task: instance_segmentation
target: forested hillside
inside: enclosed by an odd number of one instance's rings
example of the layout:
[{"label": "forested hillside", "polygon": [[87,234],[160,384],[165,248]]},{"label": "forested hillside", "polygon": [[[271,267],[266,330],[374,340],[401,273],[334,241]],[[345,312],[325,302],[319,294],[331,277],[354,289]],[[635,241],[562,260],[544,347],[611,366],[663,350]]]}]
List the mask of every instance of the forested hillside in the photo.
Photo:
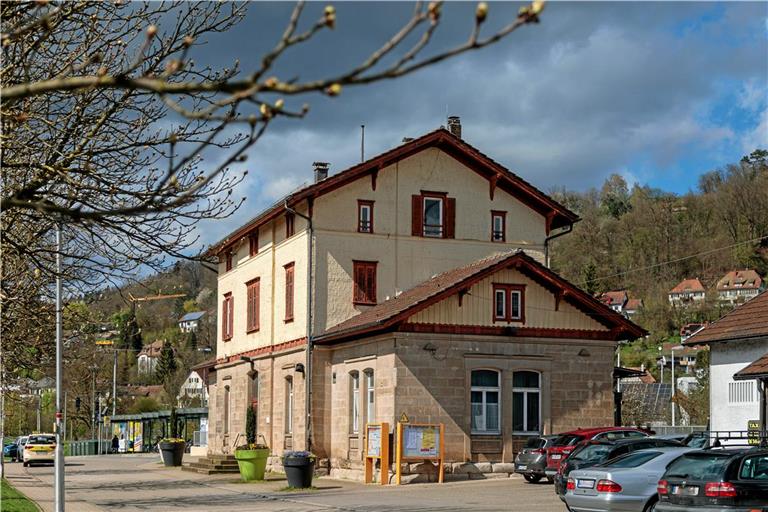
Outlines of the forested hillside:
[{"label": "forested hillside", "polygon": [[[757,150],[737,163],[701,175],[697,189],[682,196],[636,184],[630,191],[622,176],[610,175],[600,190],[592,189],[582,193],[563,190],[553,190],[553,196],[578,213],[582,219],[569,234],[553,241],[552,266],[558,273],[592,293],[625,289],[634,297],[644,300],[645,310],[634,319],[651,332],[651,342],[657,343],[675,334],[681,325],[688,321],[717,319],[723,312],[711,294],[716,283],[728,270],[752,268],[764,277],[768,272],[768,151]],[[702,308],[675,310],[668,305],[667,292],[683,279],[697,276],[708,290],[707,303]]]}]

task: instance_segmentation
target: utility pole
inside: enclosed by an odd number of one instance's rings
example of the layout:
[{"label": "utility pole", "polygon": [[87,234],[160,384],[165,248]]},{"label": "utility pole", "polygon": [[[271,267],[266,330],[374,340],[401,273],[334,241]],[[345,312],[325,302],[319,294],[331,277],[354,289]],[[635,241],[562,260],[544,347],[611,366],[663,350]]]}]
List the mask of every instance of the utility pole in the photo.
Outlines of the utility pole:
[{"label": "utility pole", "polygon": [[117,397],[116,393],[117,385],[117,379],[116,374],[117,376],[118,358],[118,350],[113,350],[114,354],[113,365],[113,379],[112,402],[112,416],[116,416],[116,407]]},{"label": "utility pole", "polygon": [[671,372],[672,393],[671,406],[671,421],[673,428],[676,424],[675,398],[676,392],[675,369],[675,362],[674,347],[671,350],[671,365],[672,363]]},{"label": "utility pole", "polygon": [[55,419],[56,425],[55,472],[55,512],[65,512],[65,486],[64,469],[65,465],[64,454],[64,430],[62,426],[62,362],[63,358],[62,333],[62,302],[61,263],[61,224],[56,225],[56,243],[57,247],[56,258],[56,412]]},{"label": "utility pole", "polygon": [[91,368],[93,372],[92,391],[92,417],[91,440],[96,439],[95,427],[96,425],[97,416],[96,391],[95,392],[96,384],[96,371],[98,367],[94,364]]}]

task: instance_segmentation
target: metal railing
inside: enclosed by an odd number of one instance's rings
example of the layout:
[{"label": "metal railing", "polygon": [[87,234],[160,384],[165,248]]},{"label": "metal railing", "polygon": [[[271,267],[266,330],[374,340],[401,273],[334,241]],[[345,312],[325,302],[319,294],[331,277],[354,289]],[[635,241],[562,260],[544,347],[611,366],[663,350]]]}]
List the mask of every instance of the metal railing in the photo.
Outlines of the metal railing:
[{"label": "metal railing", "polygon": [[653,426],[652,424],[651,429],[655,431],[657,435],[691,434],[691,433],[704,431],[708,430],[706,426],[681,426],[659,425]]}]

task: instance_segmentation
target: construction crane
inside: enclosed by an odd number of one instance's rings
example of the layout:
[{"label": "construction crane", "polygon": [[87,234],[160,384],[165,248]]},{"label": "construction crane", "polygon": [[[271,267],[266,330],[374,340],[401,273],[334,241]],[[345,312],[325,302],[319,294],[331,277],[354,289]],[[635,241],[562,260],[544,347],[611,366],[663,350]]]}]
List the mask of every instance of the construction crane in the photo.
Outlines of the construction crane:
[{"label": "construction crane", "polygon": [[163,294],[158,290],[158,294],[153,296],[135,297],[129,292],[128,294],[129,300],[133,303],[168,299],[184,297],[188,295],[185,293],[167,294]]}]

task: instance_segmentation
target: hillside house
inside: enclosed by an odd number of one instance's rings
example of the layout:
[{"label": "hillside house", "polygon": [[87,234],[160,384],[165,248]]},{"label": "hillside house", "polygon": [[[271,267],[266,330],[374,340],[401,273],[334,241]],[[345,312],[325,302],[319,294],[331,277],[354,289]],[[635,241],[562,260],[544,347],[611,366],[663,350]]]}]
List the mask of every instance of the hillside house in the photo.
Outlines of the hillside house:
[{"label": "hillside house", "polygon": [[137,357],[137,370],[139,375],[150,375],[154,373],[156,366],[162,350],[163,346],[165,340],[156,340],[148,345],[146,345],[142,348]]},{"label": "hillside house", "polygon": [[768,378],[768,293],[763,293],[739,306],[715,322],[705,327],[686,341],[685,345],[706,344],[710,346],[710,395],[711,429],[715,431],[747,431],[749,421],[761,420],[762,429],[766,430],[766,402],[765,385]]},{"label": "hillside house", "polygon": [[177,399],[181,407],[186,407],[189,402],[200,402],[194,406],[206,407],[208,403],[208,386],[206,381],[202,375],[198,371],[193,369],[182,384]]},{"label": "hillside house", "polygon": [[734,270],[729,272],[719,280],[716,286],[718,295],[718,300],[732,304],[746,301],[756,296],[765,289],[765,283],[756,271],[748,269],[744,270]]},{"label": "hillside house", "polygon": [[624,308],[624,313],[628,318],[632,318],[642,310],[644,306],[643,300],[635,298],[629,298]]},{"label": "hillside house", "polygon": [[698,278],[694,278],[692,279],[686,279],[682,281],[671,290],[668,294],[669,303],[675,306],[682,306],[702,302],[706,299],[706,290]]},{"label": "hillside house", "polygon": [[629,299],[628,294],[624,289],[619,291],[612,291],[604,292],[600,297],[600,301],[618,313],[624,314],[625,308]]},{"label": "hillside house", "polygon": [[393,426],[403,412],[414,422],[443,422],[446,426],[445,446],[447,460],[510,462],[527,436],[613,422],[612,369],[616,341],[645,335],[639,327],[551,271],[547,266],[549,238],[570,229],[577,216],[461,139],[457,119],[450,130],[438,129],[328,178],[319,166],[316,182],[288,196],[213,246],[208,253],[219,257],[217,363],[210,388],[209,451],[229,454],[238,435],[244,432],[247,407],[256,408],[258,432],[266,438],[275,455],[287,449],[310,449],[330,464],[331,475],[359,476],[363,460],[363,435],[365,423],[387,421]]},{"label": "hillside house", "polygon": [[205,313],[204,311],[196,311],[187,313],[179,319],[178,324],[181,332],[186,333],[190,332],[197,331],[200,323]]}]

